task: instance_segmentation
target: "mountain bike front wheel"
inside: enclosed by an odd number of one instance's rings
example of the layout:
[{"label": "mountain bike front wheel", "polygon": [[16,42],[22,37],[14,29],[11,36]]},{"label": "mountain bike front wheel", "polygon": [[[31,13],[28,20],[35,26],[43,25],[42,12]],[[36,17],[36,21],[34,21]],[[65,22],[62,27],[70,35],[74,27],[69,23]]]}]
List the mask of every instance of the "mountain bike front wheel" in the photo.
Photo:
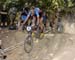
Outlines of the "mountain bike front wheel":
[{"label": "mountain bike front wheel", "polygon": [[28,36],[24,42],[24,49],[26,53],[30,53],[32,51],[33,47],[33,40],[31,36]]}]

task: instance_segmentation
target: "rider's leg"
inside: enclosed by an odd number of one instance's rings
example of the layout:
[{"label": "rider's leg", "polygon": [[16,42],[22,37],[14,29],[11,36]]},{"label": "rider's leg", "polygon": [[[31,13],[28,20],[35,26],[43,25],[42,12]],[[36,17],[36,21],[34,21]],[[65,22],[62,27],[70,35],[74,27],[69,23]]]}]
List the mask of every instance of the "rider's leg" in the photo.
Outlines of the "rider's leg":
[{"label": "rider's leg", "polygon": [[39,23],[41,30],[42,33],[44,29],[43,18],[42,16],[40,19],[40,25]]},{"label": "rider's leg", "polygon": [[36,21],[36,17],[34,15],[32,21],[32,26],[34,27],[36,23],[35,24]]},{"label": "rider's leg", "polygon": [[40,21],[39,16],[37,16],[37,25],[39,25]]}]

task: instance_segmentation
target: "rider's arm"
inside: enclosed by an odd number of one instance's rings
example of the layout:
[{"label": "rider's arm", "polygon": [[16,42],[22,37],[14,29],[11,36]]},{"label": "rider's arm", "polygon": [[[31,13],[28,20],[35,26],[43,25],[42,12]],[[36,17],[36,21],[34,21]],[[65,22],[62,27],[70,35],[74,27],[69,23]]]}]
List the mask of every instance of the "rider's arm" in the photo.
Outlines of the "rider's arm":
[{"label": "rider's arm", "polygon": [[23,25],[26,23],[31,14],[31,12],[29,12],[26,19],[23,23]]}]

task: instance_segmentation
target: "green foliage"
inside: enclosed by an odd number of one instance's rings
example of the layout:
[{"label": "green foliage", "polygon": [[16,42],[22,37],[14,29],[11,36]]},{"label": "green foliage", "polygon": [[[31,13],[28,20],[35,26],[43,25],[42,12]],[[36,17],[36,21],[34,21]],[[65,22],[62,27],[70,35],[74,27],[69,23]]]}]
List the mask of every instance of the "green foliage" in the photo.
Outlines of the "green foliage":
[{"label": "green foliage", "polygon": [[69,7],[75,6],[75,0],[0,0],[0,2],[5,3],[3,4],[7,4],[6,5],[11,7],[11,5],[16,4],[16,6],[20,8],[24,6],[26,2],[27,3],[29,4],[27,5],[34,6],[32,5],[37,6],[38,6],[43,10],[47,12],[48,12],[48,14],[56,13],[55,12],[56,10],[60,8],[61,10],[68,11],[68,8],[70,12],[71,10]]}]

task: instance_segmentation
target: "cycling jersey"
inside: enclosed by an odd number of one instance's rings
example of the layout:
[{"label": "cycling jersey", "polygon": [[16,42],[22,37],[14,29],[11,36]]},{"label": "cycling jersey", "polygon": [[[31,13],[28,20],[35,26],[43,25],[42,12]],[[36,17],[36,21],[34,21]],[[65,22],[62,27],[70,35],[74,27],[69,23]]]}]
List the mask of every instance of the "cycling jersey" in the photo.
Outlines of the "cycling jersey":
[{"label": "cycling jersey", "polygon": [[22,12],[21,16],[21,20],[24,20],[22,21],[26,20],[28,12],[27,8],[26,10],[25,8]]},{"label": "cycling jersey", "polygon": [[[39,8],[35,8],[34,11],[34,16],[37,16],[38,18],[40,11],[40,9]],[[32,14],[31,9],[27,16],[32,16]]]}]

